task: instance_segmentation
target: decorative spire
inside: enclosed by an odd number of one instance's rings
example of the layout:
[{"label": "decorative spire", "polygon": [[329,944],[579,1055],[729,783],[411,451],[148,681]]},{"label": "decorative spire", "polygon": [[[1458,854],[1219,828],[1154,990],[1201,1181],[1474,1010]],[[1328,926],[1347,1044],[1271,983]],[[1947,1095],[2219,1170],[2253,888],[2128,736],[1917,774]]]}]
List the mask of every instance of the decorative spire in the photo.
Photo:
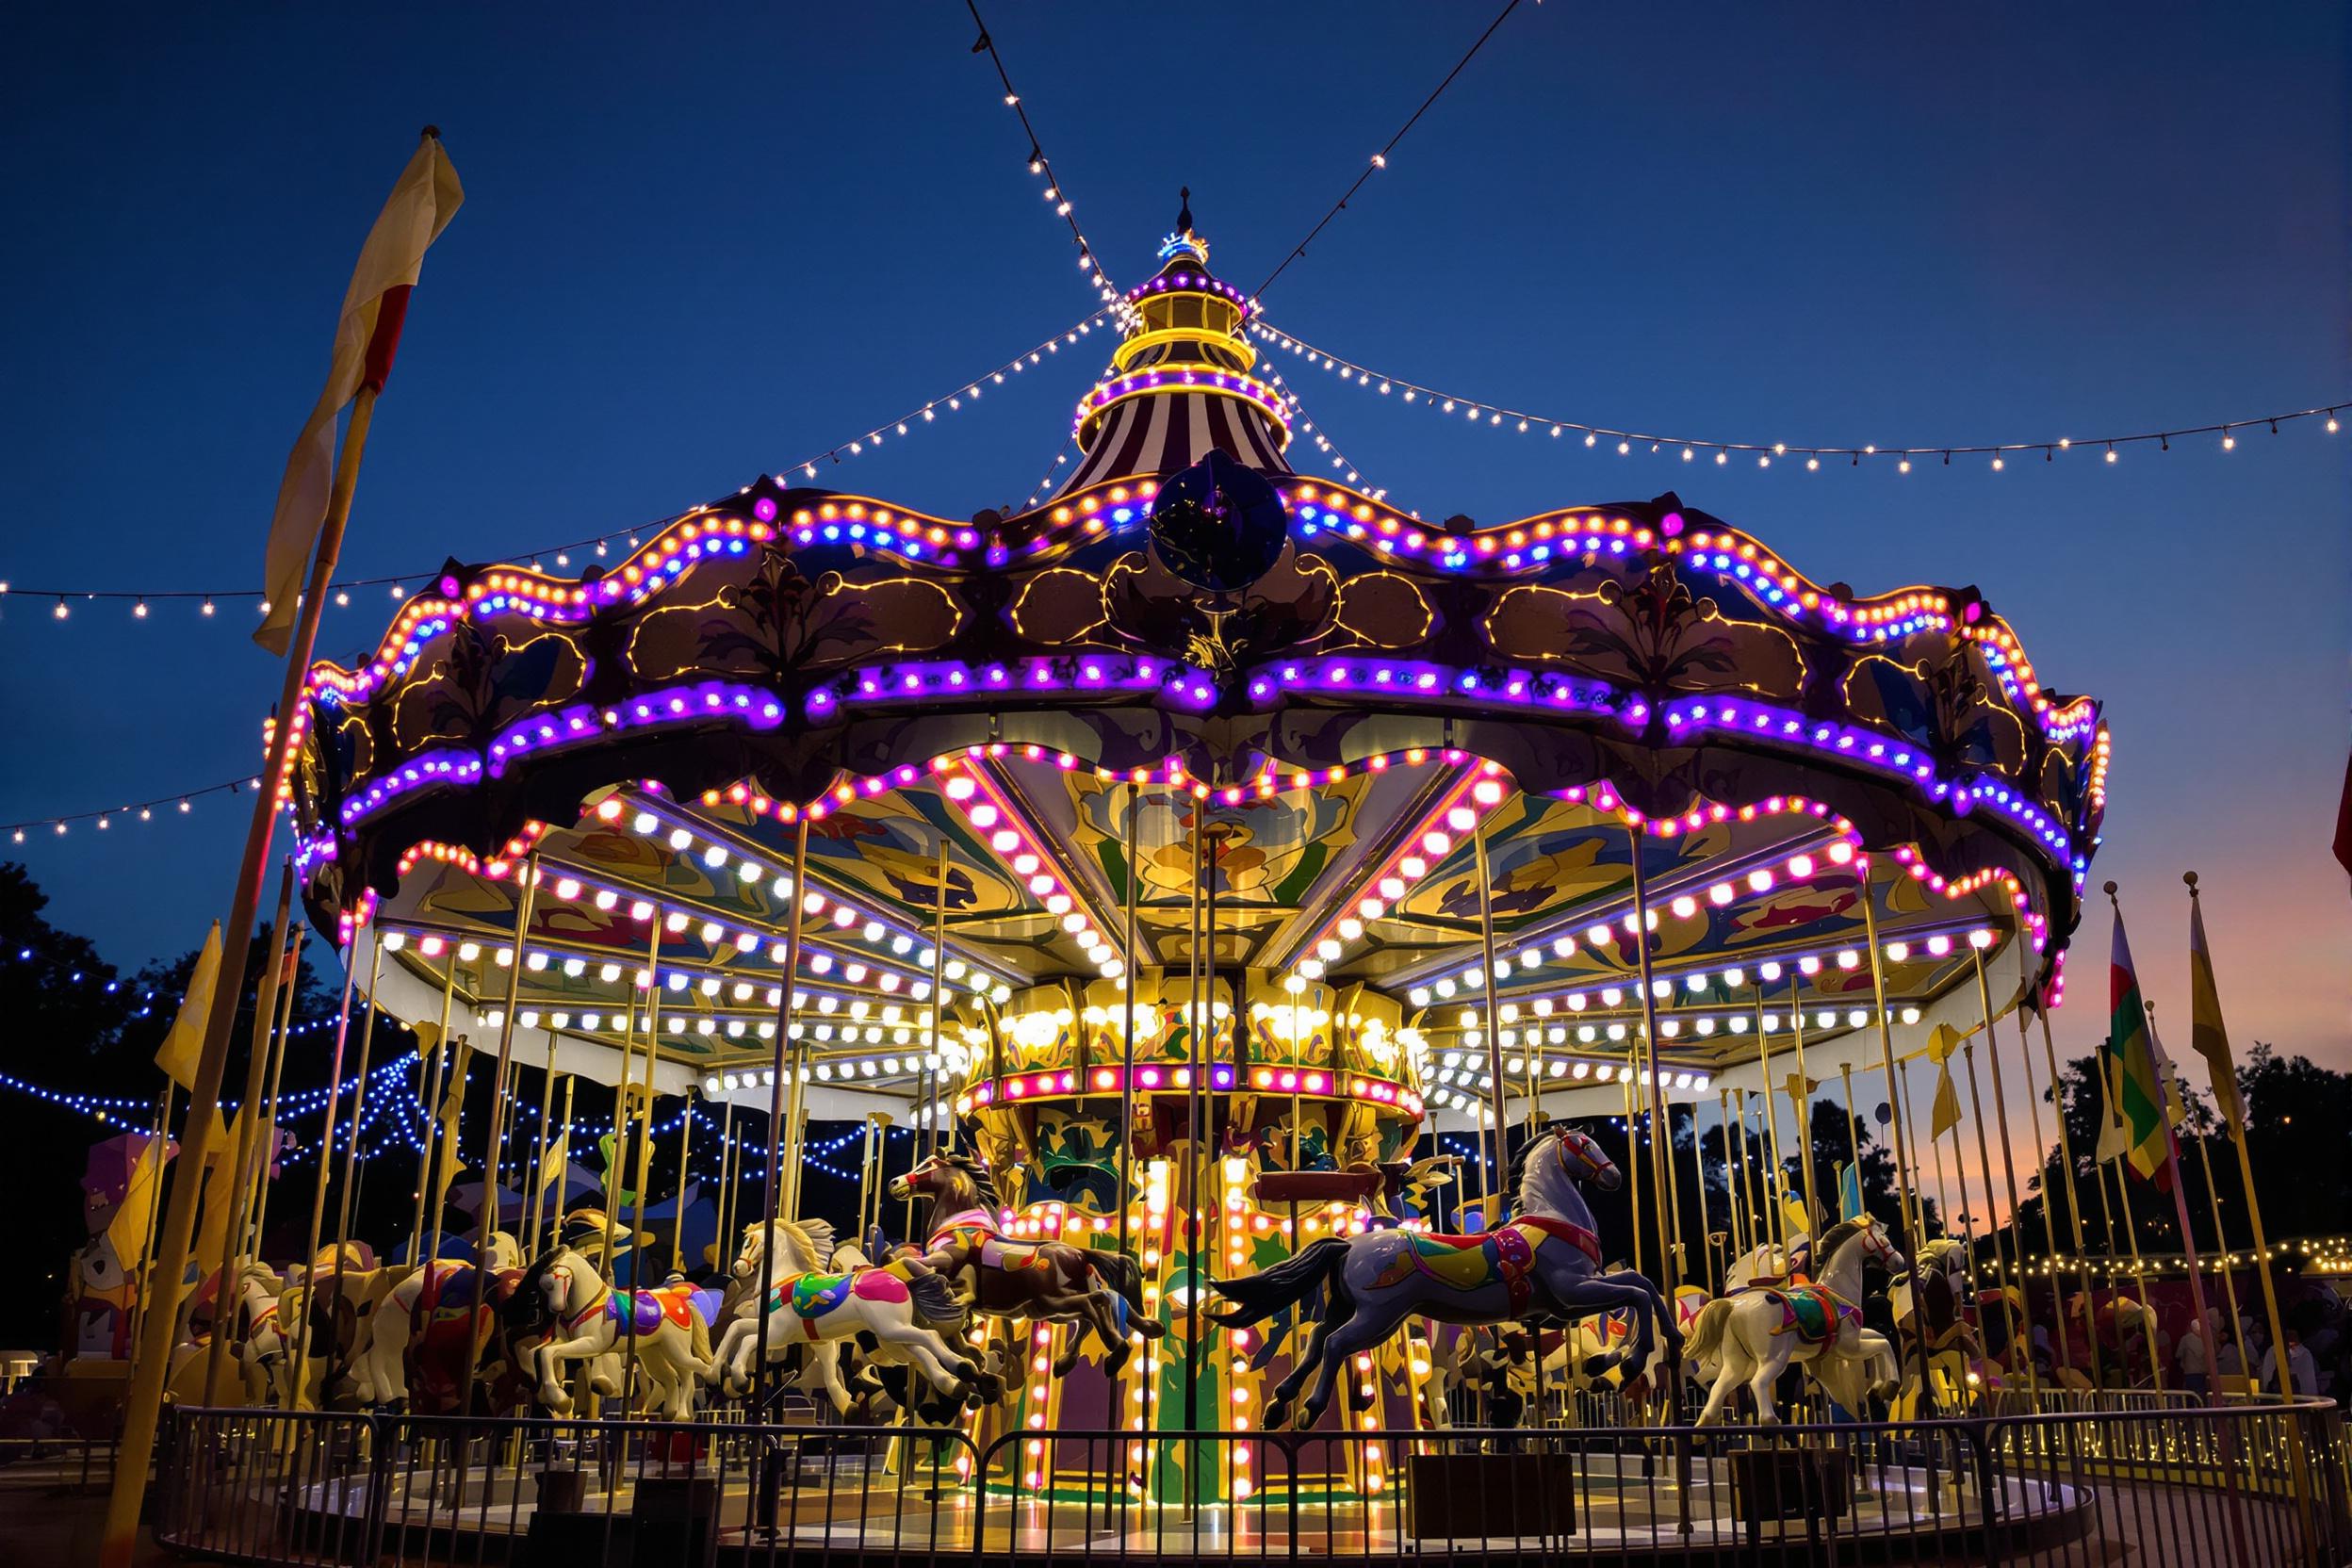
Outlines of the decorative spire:
[{"label": "decorative spire", "polygon": [[1189,187],[1182,187],[1180,190],[1180,209],[1176,222],[1176,233],[1181,236],[1191,237],[1194,227],[1194,220],[1189,206]]}]

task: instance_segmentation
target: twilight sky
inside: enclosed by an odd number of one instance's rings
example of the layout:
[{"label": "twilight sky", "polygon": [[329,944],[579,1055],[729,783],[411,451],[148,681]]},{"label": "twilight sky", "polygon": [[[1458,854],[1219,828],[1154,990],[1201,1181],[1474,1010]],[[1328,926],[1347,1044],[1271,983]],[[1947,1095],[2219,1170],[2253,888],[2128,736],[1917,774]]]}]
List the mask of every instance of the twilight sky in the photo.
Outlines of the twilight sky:
[{"label": "twilight sky", "polygon": [[[254,588],[263,534],[286,451],[317,392],[351,259],[423,122],[439,123],[469,200],[430,258],[361,482],[345,576],[410,572],[627,529],[874,430],[1073,322],[1093,306],[961,6],[701,8],[685,20],[625,8],[51,8],[21,20],[5,97],[16,239],[0,252],[1,580],[34,588]],[[1576,420],[1797,445],[2037,439],[2187,425],[2352,399],[2346,351],[2346,35],[2340,7],[2049,6],[1586,8],[1527,5],[1266,301],[1273,323],[1390,373]],[[2310,424],[2051,463],[1721,466],[1454,425],[1287,361],[1315,418],[1400,504],[1486,520],[1675,488],[1825,581],[1981,584],[2054,688],[2104,698],[2117,751],[2099,879],[2120,881],[2160,1024],[2185,1017],[2183,869],[2200,872],[2232,1031],[2352,1068],[2352,898],[2327,849],[2346,748],[2347,432]],[[1488,21],[1490,4],[1036,8],[996,0],[994,30],[1087,231],[1122,285],[1143,277],[1185,183],[1222,276],[1258,285]],[[247,641],[251,606],[79,606],[0,597],[0,822],[161,796],[254,768],[273,662]],[[9,845],[53,893],[53,914],[127,967],[191,946],[224,906],[244,804],[219,797],[182,816]],[[1021,500],[1049,464],[1107,342],[1098,337],[825,478],[953,516]],[[2103,1034],[2109,915],[2094,892],[2060,1025],[2062,1050]],[[381,587],[329,613],[320,651],[351,658],[396,607]]]}]

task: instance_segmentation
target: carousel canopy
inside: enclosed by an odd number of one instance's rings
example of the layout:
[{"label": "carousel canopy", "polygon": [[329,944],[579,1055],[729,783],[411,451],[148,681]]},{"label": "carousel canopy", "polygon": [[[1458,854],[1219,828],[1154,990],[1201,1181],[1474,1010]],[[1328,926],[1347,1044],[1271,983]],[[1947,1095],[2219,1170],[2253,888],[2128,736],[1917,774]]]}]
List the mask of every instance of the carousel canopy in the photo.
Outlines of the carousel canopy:
[{"label": "carousel canopy", "polygon": [[[1036,511],[957,521],[769,477],[673,521],[625,561],[569,579],[509,564],[449,564],[357,667],[316,666],[289,777],[308,909],[357,955],[396,1011],[499,1025],[512,998],[521,1054],[612,1075],[623,1037],[655,1038],[664,1088],[760,1080],[782,1033],[830,1093],[968,1096],[1044,987],[1083,1009],[1213,965],[1236,1016],[1298,1005],[1400,1022],[1416,1047],[1396,1084],[1413,1110],[1470,1103],[1494,1027],[1518,1076],[1612,1109],[1654,1014],[1661,1065],[1686,1090],[1730,1073],[1781,1079],[1757,1054],[1803,1036],[1820,1067],[1874,1053],[1882,1015],[1903,1048],[1945,1007],[1972,1021],[1981,958],[2001,1001],[2052,981],[2099,832],[2108,745],[2096,703],[2047,690],[2015,633],[1973,589],[1915,586],[1867,596],[1812,580],[1766,545],[1672,496],[1553,509],[1498,526],[1429,522],[1286,467],[1284,401],[1252,373],[1249,300],[1215,277],[1187,220],[1133,305],[1112,373],[1077,408],[1083,457],[1066,489]],[[535,864],[528,931],[517,932],[522,873]]]}]

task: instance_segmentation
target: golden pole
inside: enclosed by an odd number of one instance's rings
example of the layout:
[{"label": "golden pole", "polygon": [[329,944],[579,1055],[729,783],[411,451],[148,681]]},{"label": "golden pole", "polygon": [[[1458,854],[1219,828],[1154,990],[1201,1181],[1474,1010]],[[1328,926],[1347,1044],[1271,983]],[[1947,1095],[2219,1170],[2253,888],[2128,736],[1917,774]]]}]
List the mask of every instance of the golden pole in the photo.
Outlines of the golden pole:
[{"label": "golden pole", "polygon": [[1703,1155],[1700,1112],[1703,1100],[1694,1096],[1691,1106],[1693,1181],[1697,1202],[1700,1255],[1712,1289],[1719,1294],[1721,1289],[1721,1267],[1709,1240],[1712,1233]]},{"label": "golden pole", "polygon": [[[1924,1195],[1919,1189],[1924,1179],[1925,1163],[1923,1159],[1917,1163],[1914,1172],[1915,1180],[1911,1187],[1910,1225],[1914,1235],[1921,1242],[1925,1241],[1927,1229],[1924,1208]],[[1916,1097],[1910,1093],[1908,1077],[1912,1057],[1906,1057],[1902,1063],[1905,1091],[1901,1103],[1904,1133],[1912,1147],[1919,1147],[1920,1143],[1913,1118],[1913,1103]]]},{"label": "golden pole", "polygon": [[[2023,1006],[2017,1013],[2034,1143],[2037,1158],[2037,1176],[2041,1183],[2042,1214],[2053,1305],[2055,1310],[2059,1356],[2063,1366],[2072,1368],[2068,1318],[2059,1287],[2058,1259],[2060,1255],[2053,1215],[2054,1199],[2049,1188],[2049,1146],[2043,1138],[2038,1111],[2040,1097],[2034,1079]],[[2023,983],[2030,988],[2032,983],[2030,972]],[[2097,1382],[2095,1359],[2092,1381]],[[2066,1172],[2071,1186],[2071,1164]]]},{"label": "golden pole", "polygon": [[[262,1127],[268,1137],[254,1168],[249,1211],[252,1256],[260,1261],[268,1201],[273,1184],[269,1174],[275,1161],[285,1059],[290,1048],[291,1018],[298,984],[282,980],[267,1097],[267,1109]],[[302,935],[298,925],[290,934],[283,961],[298,982]]]},{"label": "golden pole", "polygon": [[[572,1155],[569,1139],[573,1122],[577,1074],[564,1074],[564,1100],[560,1125],[564,1165],[555,1174],[555,1183],[551,1195],[544,1185],[541,1217],[547,1226],[547,1249],[551,1250],[560,1237],[563,1219],[563,1204],[566,1194],[569,1165]],[[539,1178],[545,1182],[544,1170]]]},{"label": "golden pole", "polygon": [[694,1094],[690,1086],[685,1098],[681,1119],[678,1158],[678,1184],[674,1217],[671,1272],[681,1272],[683,1264],[682,1238],[685,1215],[694,1103]]},{"label": "golden pole", "polygon": [[[2240,1319],[2240,1307],[2234,1285],[2234,1270],[2230,1263],[2230,1252],[2223,1219],[2222,1208],[2207,1137],[2200,1134],[2197,1138],[2202,1170],[2208,1185],[2209,1200],[2215,1231],[2215,1242],[2220,1254],[2220,1273],[2233,1333]],[[2184,1078],[2179,1085],[2184,1099],[2190,1090]],[[2219,1347],[2209,1345],[2209,1372],[2211,1368],[2210,1358]],[[2211,1324],[2200,1326],[2210,1333]]]},{"label": "golden pole", "polygon": [[[1970,1102],[1988,1211],[1993,1202],[1992,1179],[1981,1098],[1980,1084],[1973,1058],[1975,1040],[1971,1037],[1962,1046],[1968,1080]],[[2003,1314],[2007,1330],[2007,1353],[2015,1357],[2019,1322],[2008,1301],[2008,1294],[2015,1286],[2016,1277],[2001,1245],[2001,1226],[1996,1225],[1988,1213],[1985,1218],[1996,1277],[2001,1280],[2003,1296]],[[2010,1183],[2011,1208],[2008,1226],[2012,1251],[2017,1244],[2015,1182]],[[2026,1359],[2029,1389],[2034,1386],[2029,1338]],[[1992,1025],[1987,1017],[1987,1033]],[[2025,1326],[2030,1337],[2030,1322]],[[1981,959],[1978,972],[1982,979]]]},{"label": "golden pole", "polygon": [[1625,1184],[1630,1207],[1632,1267],[1635,1273],[1643,1272],[1640,1194],[1638,1132],[1633,1091],[1630,1080],[1620,1079],[1627,1139],[1627,1156]]},{"label": "golden pole", "polygon": [[2124,1158],[2115,1159],[2117,1204],[2122,1214],[2133,1277],[2143,1310],[2143,1325],[2150,1357],[2153,1384],[2158,1392],[2164,1392],[2164,1380],[2155,1333],[2153,1310],[2148,1304],[2148,1294],[2141,1250],[2136,1235],[2136,1223],[2131,1210],[2127,1172]]},{"label": "golden pole", "polygon": [[1747,1211],[1747,1233],[1743,1259],[1761,1249],[1771,1240],[1772,1233],[1768,1216],[1759,1215],[1754,1190],[1751,1186],[1752,1163],[1748,1136],[1747,1104],[1744,1091],[1733,1090],[1731,1098],[1731,1106],[1736,1119],[1740,1184]]},{"label": "golden pole", "polygon": [[[2084,1300],[2086,1334],[2094,1386],[2102,1382],[2096,1320],[2096,1296],[2088,1266],[2078,1187],[2078,1172],[2071,1152],[2063,1084],[2055,1058],[2047,1000],[2037,1012],[2050,1081],[2074,1252]],[[2103,1183],[2099,1189],[2104,1202]],[[2112,1254],[2112,1231],[2110,1227],[2110,1246]]]},{"label": "golden pole", "polygon": [[[347,951],[343,956],[347,972],[331,1064],[305,1252],[303,1256],[306,1304],[296,1330],[293,1367],[294,1405],[300,1409],[305,1385],[311,1323],[318,1290],[317,1264],[322,1237],[326,1191],[332,1172],[333,1143],[337,1120],[343,1058],[356,978],[355,951]],[[334,1270],[339,1294],[344,1261],[338,1248]],[[364,1087],[364,1079],[355,1086],[354,1104]]]},{"label": "golden pole", "polygon": [[[477,1212],[474,1281],[476,1308],[487,1306],[491,1266],[488,1242],[502,1221],[500,1170],[506,1124],[503,1112],[513,1097],[509,1077],[522,975],[528,964],[526,947],[535,909],[535,895],[540,874],[538,851],[534,849],[526,856],[518,874],[520,890],[508,986],[499,1023],[498,1054],[494,1070],[482,1198]],[[481,1354],[486,1338],[479,1309],[473,1315],[474,1331],[470,1337],[458,1413],[470,1415]],[[554,1032],[549,1028],[551,1056]]]},{"label": "golden pole", "polygon": [[154,1244],[163,1189],[170,1134],[171,1114],[176,1084],[169,1078],[158,1102],[158,1112],[152,1137],[156,1146],[155,1172],[151,1182],[147,1218],[147,1239],[142,1243],[135,1265],[117,1260],[128,1271],[135,1268],[138,1286],[133,1305],[129,1342],[135,1346],[139,1341],[140,1325],[146,1313],[152,1309],[153,1261]]},{"label": "golden pole", "polygon": [[[2215,1094],[2230,1138],[2235,1152],[2253,1239],[2253,1250],[2269,1331],[2282,1367],[2285,1362],[2284,1332],[2270,1262],[2270,1253],[2252,1169],[2240,1097],[2232,1084],[2230,1095]],[[2259,1369],[2241,1344],[2242,1360],[2246,1361],[2246,1372],[2259,1389]],[[2199,895],[2196,873],[2184,874],[2195,912]],[[2281,1376],[2280,1402],[2292,1401],[2290,1374]],[[2233,1320],[2231,1327],[2234,1335],[2239,1328]]]},{"label": "golden pole", "polygon": [[[239,1109],[239,1133],[235,1159],[225,1169],[226,1184],[216,1196],[229,1206],[214,1310],[214,1329],[207,1358],[204,1403],[216,1407],[220,1397],[220,1382],[227,1339],[236,1328],[232,1283],[240,1253],[247,1190],[246,1171],[256,1138],[274,1009],[281,952],[290,915],[293,883],[291,860],[282,870],[277,910],[264,952],[269,956],[258,982],[245,1091]],[[225,969],[225,952],[222,977],[229,982],[216,989],[236,998],[242,992],[242,973]],[[191,1131],[201,1119],[195,1110],[201,1100],[192,1094],[189,1120]]]},{"label": "golden pole", "polygon": [[[2024,1233],[2019,1218],[2019,1192],[2016,1180],[2013,1148],[2006,1118],[2005,1093],[1983,949],[1971,941],[1990,1067],[1994,1083],[1997,1126],[2003,1155],[2004,1181],[2010,1205],[2008,1219],[2013,1274],[2018,1297],[2018,1311],[2026,1335],[2026,1362],[2029,1389],[2037,1391],[2037,1374],[2033,1364],[2032,1347],[2033,1319],[2030,1299],[2022,1279]],[[1976,1091],[1970,1056],[1971,1094]],[[2020,930],[2017,938],[2022,943],[2023,934]]]},{"label": "golden pole", "polygon": [[[1816,1183],[1815,1157],[1811,1106],[1812,1082],[1806,1074],[1802,1010],[1792,1007],[1791,1023],[1794,1058],[1794,1091],[1791,1095],[1793,1130],[1799,1141],[1802,1177],[1808,1227],[1808,1245],[1823,1227]],[[1763,994],[1760,981],[1758,988],[1759,1004]]]},{"label": "golden pole", "polygon": [[[277,815],[275,782],[285,776],[310,658],[336,567],[380,384],[362,384],[353,398],[330,484],[306,592],[299,601],[260,788],[256,792],[224,933],[220,972],[239,982],[217,987],[197,1067],[181,1157],[191,1171],[204,1167],[254,923],[266,879],[266,862]],[[154,1444],[173,1348],[176,1314],[151,1313],[136,1355],[102,1541],[101,1568],[127,1568],[135,1552],[139,1518],[151,1467]],[[197,1182],[176,1184],[165,1218],[165,1237],[157,1258],[157,1277],[175,1282],[183,1277],[195,1230]]]},{"label": "golden pole", "polygon": [[[1857,1119],[1852,1075],[1852,1063],[1839,1063],[1843,1089],[1844,1106],[1849,1133],[1849,1162],[1855,1173],[1855,1188],[1858,1195],[1864,1190]],[[1840,1190],[1840,1215],[1841,1218],[1843,1194]]]},{"label": "golden pole", "polygon": [[531,1260],[545,1210],[545,1164],[548,1150],[555,1082],[556,1035],[552,1029],[547,1031],[547,1061],[543,1070],[542,1093],[530,1164],[531,1185],[528,1193],[521,1249],[526,1265]]},{"label": "golden pole", "polygon": [[[451,946],[430,1067],[430,1087],[422,1107],[426,1121],[425,1135],[418,1152],[417,1184],[412,1228],[412,1261],[420,1266],[430,1261],[425,1252],[425,1230],[427,1193],[434,1174],[435,1152],[439,1139],[440,1115],[444,1070],[453,1057],[449,1028],[456,981],[458,959],[455,948]],[[420,1086],[428,1079],[427,1065],[420,1056],[419,1070]]]},{"label": "golden pole", "polygon": [[[1868,941],[1881,1054],[1894,1114],[1889,1124],[1895,1139],[1899,1209],[1917,1210],[1908,1200],[1911,1190],[1903,1100],[1895,1068],[1892,1041],[1892,1021],[1887,1011],[1882,945],[1879,936],[1868,857],[1857,855],[1855,860]],[[1919,1384],[1922,1391],[1932,1386],[1924,1335],[1914,1336],[1919,1364]]]},{"label": "golden pole", "polygon": [[1478,896],[1483,1006],[1482,1026],[1491,1086],[1491,1194],[1501,1195],[1489,1205],[1489,1229],[1498,1225],[1510,1197],[1504,1190],[1508,1162],[1507,1079],[1500,1039],[1500,1020],[1495,983],[1496,956],[1494,943],[1485,824],[1482,816],[1472,827],[1475,874]]},{"label": "golden pole", "polygon": [[[1634,926],[1633,938],[1638,959],[1643,1026],[1642,1059],[1652,1114],[1651,1184],[1654,1199],[1660,1199],[1669,1189],[1666,1154],[1658,1140],[1665,1123],[1663,1077],[1659,1070],[1660,1034],[1657,1007],[1647,884],[1642,852],[1646,834],[1640,822],[1626,820],[1632,877]],[[1664,1212],[1660,1210],[1656,1220],[1662,1276],[1657,1282],[1662,1297],[1672,1302],[1680,1280],[1671,1252]],[[1681,1409],[1681,1380],[1678,1367],[1669,1367],[1670,1405],[1678,1420]]]},{"label": "golden pole", "polygon": [[1726,1245],[1734,1255],[1744,1255],[1744,1221],[1740,1209],[1736,1163],[1729,1108],[1729,1090],[1718,1090],[1719,1137],[1726,1177]]},{"label": "golden pole", "polygon": [[1779,1135],[1774,1091],[1772,1080],[1769,1052],[1764,1026],[1763,994],[1759,986],[1757,996],[1757,1037],[1760,1085],[1762,1089],[1763,1110],[1769,1135],[1770,1168],[1765,1184],[1765,1200],[1773,1220],[1772,1231],[1782,1250],[1785,1269],[1789,1240],[1785,1206],[1786,1158]]},{"label": "golden pole", "polygon": [[[752,1287],[756,1295],[756,1344],[751,1409],[762,1423],[768,1419],[769,1292],[776,1272],[777,1220],[785,1215],[785,1150],[788,1123],[798,1116],[807,1070],[806,1050],[792,1048],[793,996],[802,959],[808,820],[805,805],[796,811],[786,939],[771,1068],[767,1182],[762,1194],[760,1266]],[[935,988],[930,999],[933,1011],[935,1047],[941,999]],[[796,1146],[790,1168],[795,1185],[805,1151]]]}]

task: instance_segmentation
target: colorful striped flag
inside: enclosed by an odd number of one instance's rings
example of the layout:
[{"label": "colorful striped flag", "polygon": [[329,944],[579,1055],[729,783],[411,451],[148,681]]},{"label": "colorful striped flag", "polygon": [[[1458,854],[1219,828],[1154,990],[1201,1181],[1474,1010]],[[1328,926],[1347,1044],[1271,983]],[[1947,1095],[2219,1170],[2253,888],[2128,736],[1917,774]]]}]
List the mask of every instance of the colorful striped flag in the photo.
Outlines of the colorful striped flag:
[{"label": "colorful striped flag", "polygon": [[2170,1190],[2169,1130],[2148,1023],[2119,909],[2115,917],[2111,972],[2111,1012],[2106,1070],[2115,1113],[2123,1129],[2123,1154],[2132,1170],[2162,1192]]},{"label": "colorful striped flag", "polygon": [[2213,1093],[2226,1123],[2234,1128],[2243,1122],[2243,1108],[2236,1082],[2234,1061],[2218,996],[2198,900],[2193,894],[2191,902],[2190,954],[2192,1047],[2209,1065]]},{"label": "colorful striped flag", "polygon": [[1841,1219],[1856,1219],[1864,1217],[1865,1208],[1857,1164],[1840,1165],[1838,1178]]}]

